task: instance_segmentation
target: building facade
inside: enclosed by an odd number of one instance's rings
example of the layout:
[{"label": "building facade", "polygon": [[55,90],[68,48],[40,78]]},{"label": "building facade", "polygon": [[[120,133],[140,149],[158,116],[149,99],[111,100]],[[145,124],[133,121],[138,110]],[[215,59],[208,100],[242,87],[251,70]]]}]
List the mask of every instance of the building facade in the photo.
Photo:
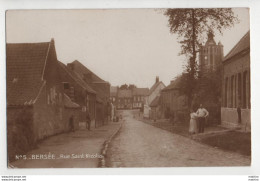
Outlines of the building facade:
[{"label": "building facade", "polygon": [[159,81],[159,77],[157,75],[155,82],[151,88],[150,89],[148,95],[149,93],[148,98],[148,105],[150,105],[153,100],[158,96],[160,96],[161,90],[165,88],[166,87],[162,81]]},{"label": "building facade", "polygon": [[250,77],[250,32],[247,32],[241,39],[225,57],[223,63],[223,69],[222,92],[222,96],[221,119],[221,125],[229,127],[245,127],[245,129],[250,130],[251,120],[251,110]]},{"label": "building facade", "polygon": [[175,117],[178,115],[176,114],[181,114],[187,112],[188,108],[188,101],[186,96],[182,94],[181,94],[180,90],[181,88],[179,82],[180,84],[180,78],[176,78],[175,80],[171,81],[171,83],[161,91],[161,105],[164,118],[169,118],[169,116],[173,116]]},{"label": "building facade", "polygon": [[70,98],[65,96],[62,82],[58,70],[58,63],[56,53],[54,40],[53,39],[49,42],[39,43],[11,43],[6,45],[6,59],[7,81],[7,126],[8,152],[9,160],[12,160],[12,156],[15,154],[24,154],[24,151],[28,151],[36,142],[49,136],[70,130],[71,125],[70,122],[72,116],[74,120],[74,123],[78,122],[80,109],[78,104],[72,102]]},{"label": "building facade", "polygon": [[133,94],[132,92],[133,98],[133,109],[143,109],[144,103],[145,105],[148,101],[148,97],[149,89],[147,88],[135,88],[132,90]]},{"label": "building facade", "polygon": [[132,109],[133,107],[133,101],[132,90],[118,90],[117,103],[117,109]]}]

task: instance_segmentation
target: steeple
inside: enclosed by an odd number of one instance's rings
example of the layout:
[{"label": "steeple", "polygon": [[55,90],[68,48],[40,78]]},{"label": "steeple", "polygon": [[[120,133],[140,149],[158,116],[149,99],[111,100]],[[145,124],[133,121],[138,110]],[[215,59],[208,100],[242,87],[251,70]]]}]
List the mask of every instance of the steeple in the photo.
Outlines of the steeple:
[{"label": "steeple", "polygon": [[212,45],[216,45],[216,43],[214,39],[214,34],[212,30],[209,30],[208,33],[208,39],[205,45],[205,46]]}]

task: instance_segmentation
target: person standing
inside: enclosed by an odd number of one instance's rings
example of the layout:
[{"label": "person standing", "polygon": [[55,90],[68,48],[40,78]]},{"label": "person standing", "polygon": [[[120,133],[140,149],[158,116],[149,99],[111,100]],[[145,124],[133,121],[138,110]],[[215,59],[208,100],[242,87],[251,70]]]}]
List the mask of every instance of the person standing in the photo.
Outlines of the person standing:
[{"label": "person standing", "polygon": [[197,115],[193,109],[191,109],[190,114],[190,123],[189,132],[191,135],[197,133],[198,129],[197,130],[197,125],[196,121],[198,117],[197,116]]},{"label": "person standing", "polygon": [[200,106],[197,111],[196,113],[198,117],[198,133],[203,133],[204,131],[205,124],[206,120],[206,118],[209,114],[209,112],[204,108],[202,104],[200,104]]},{"label": "person standing", "polygon": [[86,113],[86,127],[89,131],[90,130],[91,124],[91,119],[88,107],[87,106]]}]

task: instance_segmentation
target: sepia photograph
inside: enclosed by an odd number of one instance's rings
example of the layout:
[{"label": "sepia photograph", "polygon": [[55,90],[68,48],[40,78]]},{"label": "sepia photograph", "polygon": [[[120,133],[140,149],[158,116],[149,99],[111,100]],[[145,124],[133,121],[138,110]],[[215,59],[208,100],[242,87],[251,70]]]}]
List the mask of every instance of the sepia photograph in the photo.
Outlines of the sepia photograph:
[{"label": "sepia photograph", "polygon": [[5,11],[6,57],[6,117],[8,169],[29,168],[95,168],[200,167],[251,167],[251,79],[250,56],[250,12],[248,7],[230,8],[179,8],[85,9],[23,9],[9,10]]}]

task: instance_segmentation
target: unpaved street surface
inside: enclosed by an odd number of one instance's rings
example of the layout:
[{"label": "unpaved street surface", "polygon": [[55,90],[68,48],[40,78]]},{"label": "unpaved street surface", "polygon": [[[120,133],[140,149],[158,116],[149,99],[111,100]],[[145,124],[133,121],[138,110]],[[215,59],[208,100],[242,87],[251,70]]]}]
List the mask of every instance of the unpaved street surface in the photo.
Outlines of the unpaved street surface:
[{"label": "unpaved street surface", "polygon": [[250,158],[236,153],[228,152],[202,144],[190,139],[152,126],[144,123],[134,118],[134,117],[129,110],[124,118],[125,120],[121,129],[110,144],[108,151],[108,156],[106,159],[106,166],[109,167],[170,167],[193,166],[246,166],[250,165],[251,160]]},{"label": "unpaved street surface", "polygon": [[[10,167],[23,168],[95,168],[99,166],[99,156],[105,140],[107,139],[119,129],[121,122],[116,123],[112,122],[107,125],[89,131],[85,129],[69,133],[62,134],[48,138],[38,145],[38,149],[33,150],[29,152],[26,156],[26,160],[22,158],[16,161],[11,163]],[[47,159],[46,160],[46,156],[50,154],[55,156]]]}]

